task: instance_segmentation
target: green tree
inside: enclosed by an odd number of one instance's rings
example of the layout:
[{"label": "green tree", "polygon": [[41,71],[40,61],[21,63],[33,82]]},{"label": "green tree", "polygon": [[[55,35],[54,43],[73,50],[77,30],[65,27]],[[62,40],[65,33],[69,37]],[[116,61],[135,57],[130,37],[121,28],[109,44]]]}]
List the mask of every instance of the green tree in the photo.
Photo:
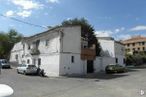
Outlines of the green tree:
[{"label": "green tree", "polygon": [[20,41],[22,37],[23,36],[16,31],[17,30],[12,29],[7,32],[9,33],[0,32],[0,58],[4,58],[8,59],[10,54],[11,49],[13,48],[14,44]]},{"label": "green tree", "polygon": [[75,18],[76,19],[72,19],[63,21],[61,25],[64,26],[69,26],[80,25],[81,27],[81,36],[88,39],[88,47],[91,47],[94,43],[96,46],[96,55],[99,56],[100,54],[100,50],[101,52],[100,46],[96,37],[95,32],[95,31],[92,25],[90,25],[86,19],[82,18],[81,19]]},{"label": "green tree", "polygon": [[127,53],[126,58],[126,64],[129,65],[133,65],[137,66],[141,65],[146,64],[146,52],[137,52],[139,53],[135,53],[132,55],[128,55]]}]

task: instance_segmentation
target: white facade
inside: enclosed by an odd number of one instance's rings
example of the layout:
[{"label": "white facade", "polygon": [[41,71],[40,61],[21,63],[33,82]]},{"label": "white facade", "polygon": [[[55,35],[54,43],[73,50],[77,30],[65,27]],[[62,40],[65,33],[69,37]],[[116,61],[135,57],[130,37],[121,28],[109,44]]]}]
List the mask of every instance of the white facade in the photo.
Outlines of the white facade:
[{"label": "white facade", "polygon": [[[114,40],[113,38],[109,37],[98,37],[97,40],[98,38],[98,42],[99,42],[102,49],[101,54],[102,58],[96,58],[96,61],[98,64],[97,60],[102,60],[103,68],[104,67],[106,66],[104,65],[113,64],[119,64],[125,66],[125,61],[124,63],[125,58],[124,45]],[[106,60],[105,63],[103,60]]]},{"label": "white facade", "polygon": [[16,63],[21,64],[22,60],[23,52],[23,47],[22,42],[17,42],[19,43],[16,43],[11,51],[10,60],[10,62],[18,62]]},{"label": "white facade", "polygon": [[[34,35],[34,36],[29,37],[21,42],[15,45],[11,52],[11,54],[10,61],[12,62],[17,61],[20,65],[22,62],[30,64],[34,64],[37,66],[41,66],[39,67],[45,70],[46,75],[51,76],[70,75],[75,74],[80,75],[78,74],[82,75],[86,73],[85,68],[86,62],[83,60],[81,60],[81,27],[77,26],[73,26],[75,27],[61,27],[49,30],[49,31]],[[31,53],[34,48],[39,50],[40,54],[34,55],[31,54]],[[16,59],[15,57],[17,53],[21,53],[21,54],[17,60]],[[21,49],[21,52],[19,52],[20,50],[18,49]]]},{"label": "white facade", "polygon": [[11,52],[10,61],[11,62],[18,62],[18,64],[25,63],[29,64],[33,64],[40,67],[42,69],[43,69],[47,76],[51,76],[70,75],[84,75],[88,73],[103,71],[108,64],[112,64],[116,63],[116,59],[118,59],[117,63],[122,64],[123,64],[124,54],[121,48],[124,46],[115,41],[111,39],[98,39],[102,49],[102,57],[98,57],[97,56],[95,60],[85,60],[87,59],[82,60],[81,58],[83,42],[81,36],[81,27],[79,26],[69,26],[67,27],[59,27],[51,29],[47,31],[24,39],[20,42],[16,44],[15,45]]}]

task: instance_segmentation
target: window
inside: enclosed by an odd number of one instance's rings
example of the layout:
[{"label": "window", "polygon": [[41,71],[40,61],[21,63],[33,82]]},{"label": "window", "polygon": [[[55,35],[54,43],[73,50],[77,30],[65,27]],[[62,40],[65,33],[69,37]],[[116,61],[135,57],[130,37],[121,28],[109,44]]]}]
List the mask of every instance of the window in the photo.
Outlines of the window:
[{"label": "window", "polygon": [[48,46],[49,46],[49,40],[46,40],[46,41],[45,45]]},{"label": "window", "polygon": [[134,46],[135,46],[135,43],[131,44]]},{"label": "window", "polygon": [[31,63],[30,62],[29,58],[27,61],[27,64]]},{"label": "window", "polygon": [[36,59],[33,59],[33,64],[36,65]]},{"label": "window", "polygon": [[142,42],[142,45],[145,45],[145,42]]},{"label": "window", "polygon": [[38,61],[38,65],[41,65],[41,58],[39,58]]},{"label": "window", "polygon": [[16,53],[15,58],[17,61],[18,59],[18,55]]},{"label": "window", "polygon": [[140,48],[137,49],[140,50]]},{"label": "window", "polygon": [[116,63],[118,63],[118,58],[116,58]]},{"label": "window", "polygon": [[25,48],[25,44],[23,44],[23,51]]},{"label": "window", "polygon": [[123,58],[123,64],[127,63],[126,62],[125,58]]},{"label": "window", "polygon": [[131,44],[127,44],[127,47],[131,46],[129,45]]},{"label": "window", "polygon": [[24,54],[22,54],[22,58],[24,58]]},{"label": "window", "polygon": [[28,50],[30,50],[30,45],[28,45]]},{"label": "window", "polygon": [[74,56],[71,56],[71,62],[74,63]]},{"label": "window", "polygon": [[145,47],[143,47],[143,51],[145,51]]},{"label": "window", "polygon": [[133,51],[135,51],[135,48],[133,48]]}]

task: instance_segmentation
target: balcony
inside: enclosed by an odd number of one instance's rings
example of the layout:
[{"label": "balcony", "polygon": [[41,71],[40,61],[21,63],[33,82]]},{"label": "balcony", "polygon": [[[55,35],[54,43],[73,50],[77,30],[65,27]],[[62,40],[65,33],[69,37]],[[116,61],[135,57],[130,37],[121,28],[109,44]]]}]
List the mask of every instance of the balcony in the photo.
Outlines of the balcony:
[{"label": "balcony", "polygon": [[41,52],[37,49],[31,49],[30,54],[33,55],[39,55],[40,53]]},{"label": "balcony", "polygon": [[94,60],[96,57],[96,53],[95,49],[86,48],[82,48],[81,51],[81,59],[84,60]]}]

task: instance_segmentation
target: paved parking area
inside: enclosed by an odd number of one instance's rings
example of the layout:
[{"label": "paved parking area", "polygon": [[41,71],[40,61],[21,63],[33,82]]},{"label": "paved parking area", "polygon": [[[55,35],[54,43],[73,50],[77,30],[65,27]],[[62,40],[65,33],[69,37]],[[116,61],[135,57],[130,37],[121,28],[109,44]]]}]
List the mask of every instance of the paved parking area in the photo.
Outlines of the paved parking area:
[{"label": "paved parking area", "polygon": [[133,68],[127,73],[110,75],[102,74],[93,75],[95,76],[90,75],[86,78],[75,78],[71,77],[51,78],[44,78],[37,76],[27,76],[19,74],[17,74],[15,69],[6,69],[2,70],[2,74],[0,76],[0,84],[7,84],[13,88],[14,90],[14,95],[13,93],[12,97],[146,97],[146,94],[143,94],[145,95],[140,95],[140,90],[144,90],[145,92],[146,93],[146,68],[141,69],[143,68],[136,69],[138,68]]}]

